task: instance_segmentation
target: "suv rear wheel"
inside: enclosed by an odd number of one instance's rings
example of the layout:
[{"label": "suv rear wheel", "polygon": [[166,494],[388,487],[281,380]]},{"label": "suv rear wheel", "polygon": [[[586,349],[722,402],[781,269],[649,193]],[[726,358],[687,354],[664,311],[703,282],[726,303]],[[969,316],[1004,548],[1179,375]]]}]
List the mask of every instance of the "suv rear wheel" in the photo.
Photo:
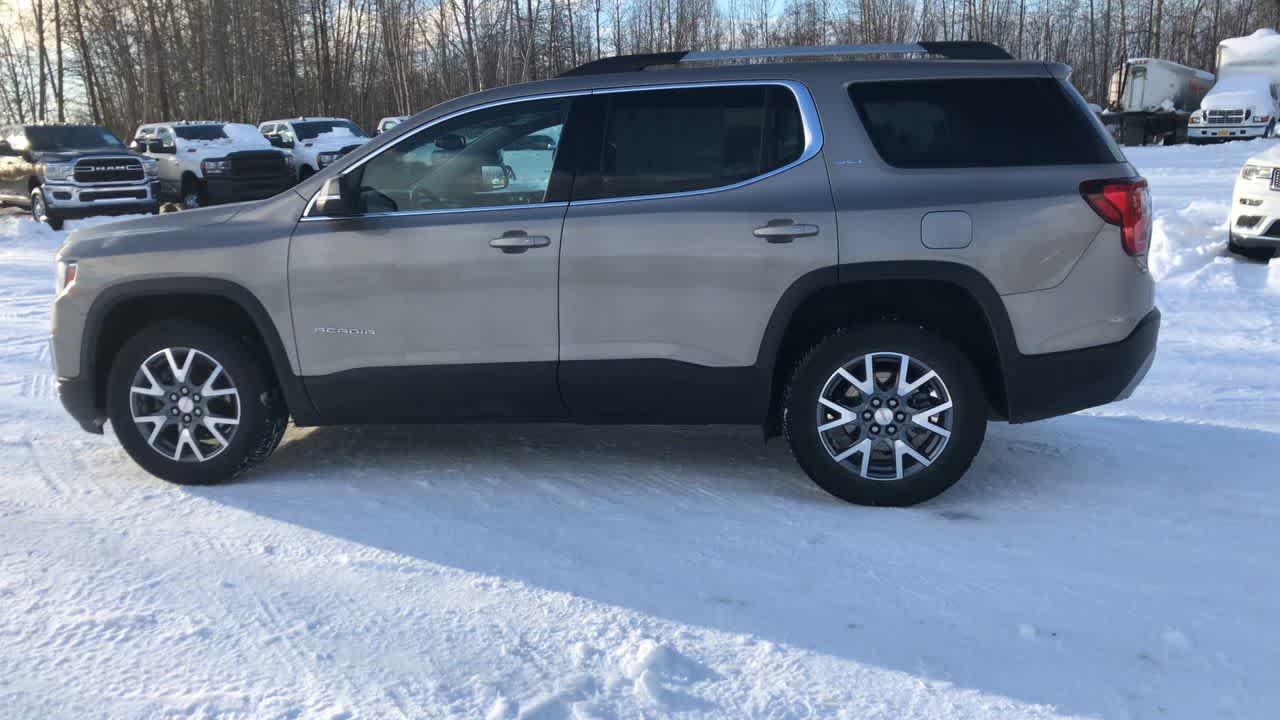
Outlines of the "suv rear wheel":
[{"label": "suv rear wheel", "polygon": [[786,391],[784,431],[796,460],[819,486],[841,499],[861,505],[898,506],[913,505],[939,495],[956,482],[969,467],[985,436],[987,407],[980,379],[966,356],[949,343],[921,329],[902,325],[882,325],[839,331],[819,342],[800,362]]},{"label": "suv rear wheel", "polygon": [[268,457],[280,442],[288,417],[279,391],[260,354],[243,339],[227,333],[185,323],[158,323],[148,326],[125,343],[117,355],[108,376],[107,411],[115,433],[130,456],[147,471],[167,481],[182,484],[209,484],[233,479]]}]

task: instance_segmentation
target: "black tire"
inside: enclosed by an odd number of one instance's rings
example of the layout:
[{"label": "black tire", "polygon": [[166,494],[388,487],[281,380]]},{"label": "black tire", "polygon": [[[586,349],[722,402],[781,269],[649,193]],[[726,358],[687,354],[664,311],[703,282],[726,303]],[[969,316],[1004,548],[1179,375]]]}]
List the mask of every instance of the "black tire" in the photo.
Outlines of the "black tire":
[{"label": "black tire", "polygon": [[316,173],[317,172],[308,165],[303,165],[298,172],[299,182],[304,181]]},{"label": "black tire", "polygon": [[[107,413],[117,438],[133,460],[150,473],[169,482],[193,485],[214,484],[235,479],[269,457],[278,445],[286,428],[288,416],[282,396],[261,348],[249,339],[192,323],[158,322],[147,326],[124,343],[114,359],[107,380]],[[203,461],[176,461],[153,448],[133,420],[131,409],[133,383],[140,366],[147,358],[166,348],[195,348],[217,360],[232,379],[240,397],[239,422],[222,451]]]},{"label": "black tire", "polygon": [[[950,343],[918,327],[894,324],[883,324],[839,331],[818,342],[799,362],[785,391],[783,429],[795,459],[815,483],[831,494],[854,504],[877,506],[910,506],[936,497],[957,482],[967,470],[984,440],[988,407],[981,379],[966,356]],[[943,381],[954,405],[950,439],[931,463],[897,480],[870,479],[834,460],[818,433],[819,397],[835,370],[871,352],[889,352],[910,355],[932,368]]]},{"label": "black tire", "polygon": [[184,176],[178,200],[178,204],[184,209],[194,209],[208,205],[207,191],[204,182],[189,174]]},{"label": "black tire", "polygon": [[37,187],[31,191],[30,202],[32,219],[38,223],[43,222],[49,225],[50,228],[56,231],[60,231],[63,227],[64,223],[64,219],[60,217],[56,217],[47,207],[41,190]]}]

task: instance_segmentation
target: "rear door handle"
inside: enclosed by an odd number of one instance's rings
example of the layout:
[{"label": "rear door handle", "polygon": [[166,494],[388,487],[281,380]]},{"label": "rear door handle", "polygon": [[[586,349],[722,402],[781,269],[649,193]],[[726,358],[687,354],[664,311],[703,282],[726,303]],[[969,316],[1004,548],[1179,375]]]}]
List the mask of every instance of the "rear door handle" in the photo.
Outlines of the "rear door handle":
[{"label": "rear door handle", "polygon": [[819,226],[806,224],[796,224],[789,220],[774,220],[763,226],[757,228],[752,232],[755,237],[762,238],[771,243],[787,243],[798,237],[807,237],[819,234]]},{"label": "rear door handle", "polygon": [[546,247],[550,245],[550,238],[546,236],[531,236],[522,231],[507,231],[501,237],[492,239],[489,243],[490,247],[499,249],[506,254],[516,254],[525,252],[532,248]]}]

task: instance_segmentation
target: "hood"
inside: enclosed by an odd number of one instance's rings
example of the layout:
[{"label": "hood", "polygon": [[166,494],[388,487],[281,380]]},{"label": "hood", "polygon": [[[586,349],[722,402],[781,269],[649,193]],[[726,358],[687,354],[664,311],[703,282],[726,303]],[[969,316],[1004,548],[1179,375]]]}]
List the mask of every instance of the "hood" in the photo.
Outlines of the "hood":
[{"label": "hood", "polygon": [[1271,95],[1271,79],[1265,75],[1254,73],[1246,73],[1221,77],[1210,92],[1203,99],[1200,106],[1202,110],[1252,108],[1271,115],[1275,102]]},{"label": "hood", "polygon": [[279,154],[285,154],[285,152],[271,146],[264,141],[263,145],[244,145],[228,140],[218,140],[216,141],[182,141],[178,149],[177,157],[182,158],[199,160],[210,159],[219,159],[238,152],[259,152],[270,151]]},{"label": "hood", "polygon": [[362,145],[371,139],[348,134],[339,135],[324,133],[311,140],[300,141],[297,145],[310,150],[319,151],[340,150],[345,147],[356,145]]},{"label": "hood", "polygon": [[1250,157],[1245,164],[1255,164],[1271,166],[1280,166],[1280,145],[1273,145],[1266,150]]},{"label": "hood", "polygon": [[154,241],[151,236],[173,232],[175,249],[181,247],[181,231],[203,226],[209,226],[228,222],[247,208],[267,201],[256,202],[225,205],[123,220],[74,230],[68,236],[58,256],[82,257],[128,253],[138,244],[154,245]]},{"label": "hood", "polygon": [[125,148],[91,148],[87,149],[65,149],[45,151],[32,151],[31,155],[35,162],[67,162],[75,160],[97,157],[131,157],[142,158],[140,154]]}]

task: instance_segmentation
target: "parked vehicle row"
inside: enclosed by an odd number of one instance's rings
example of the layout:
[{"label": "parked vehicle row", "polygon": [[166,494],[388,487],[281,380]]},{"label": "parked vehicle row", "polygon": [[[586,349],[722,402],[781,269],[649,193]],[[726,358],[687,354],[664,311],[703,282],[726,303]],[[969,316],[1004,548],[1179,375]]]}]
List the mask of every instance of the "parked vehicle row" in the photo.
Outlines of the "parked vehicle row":
[{"label": "parked vehicle row", "polygon": [[[138,127],[128,147],[105,127],[85,124],[34,124],[0,127],[0,203],[27,208],[36,220],[60,229],[66,219],[98,215],[158,212],[161,203],[175,203],[187,208],[266,198],[294,186],[370,139],[355,123],[343,118],[320,117],[271,120],[258,126],[218,121],[151,122]],[[406,118],[398,117],[382,119],[378,131],[390,130]]]}]

